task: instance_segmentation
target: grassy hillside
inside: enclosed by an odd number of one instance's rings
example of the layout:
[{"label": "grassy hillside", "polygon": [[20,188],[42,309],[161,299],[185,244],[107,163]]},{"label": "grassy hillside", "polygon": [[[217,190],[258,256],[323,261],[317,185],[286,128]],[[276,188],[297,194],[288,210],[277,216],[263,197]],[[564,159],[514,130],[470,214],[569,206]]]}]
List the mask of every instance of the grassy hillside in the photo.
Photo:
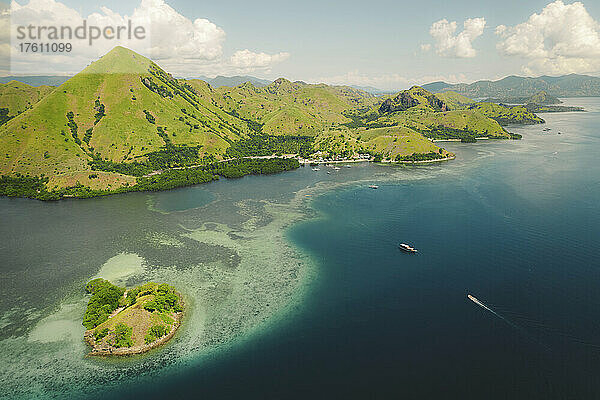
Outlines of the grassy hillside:
[{"label": "grassy hillside", "polygon": [[395,96],[387,99],[380,105],[379,112],[382,114],[403,111],[416,107],[428,109],[435,111],[446,111],[448,108],[444,102],[430,92],[418,86],[414,86],[408,90],[402,91]]},{"label": "grassy hillside", "polygon": [[543,119],[532,113],[524,106],[515,106],[509,107],[488,102],[480,102],[469,106],[469,110],[474,110],[494,120],[503,125],[514,124],[531,124],[544,123]]},{"label": "grassy hillside", "polygon": [[467,105],[475,103],[475,101],[454,91],[448,91],[444,92],[435,94],[436,97],[444,102],[449,110],[453,110],[463,108]]},{"label": "grassy hillside", "polygon": [[[261,125],[261,132],[270,135],[305,135],[312,136],[317,134],[328,127],[350,121],[343,113],[348,110],[373,103],[377,100],[371,94],[347,87],[332,87],[325,85],[312,85],[290,81],[281,78],[264,87],[256,87],[249,82],[234,88],[223,87],[213,91],[212,98],[216,104],[229,112],[242,118],[254,121]],[[193,81],[189,83],[199,90],[203,90],[201,82]]]},{"label": "grassy hillside", "polygon": [[418,132],[406,127],[392,127],[388,128],[378,128],[362,131],[360,134],[361,139],[365,142],[365,148],[373,153],[378,154],[387,159],[394,160],[399,156],[407,156],[415,154],[426,154],[432,152],[446,156],[450,155],[447,151],[437,146]]},{"label": "grassy hillside", "polygon": [[14,80],[4,84],[0,84],[0,109],[6,109],[3,114],[10,117],[13,117],[32,107],[42,98],[52,91],[55,87],[45,86],[34,87]]},{"label": "grassy hillside", "polygon": [[223,154],[230,143],[247,135],[250,130],[247,123],[227,113],[204,100],[186,83],[174,79],[150,60],[122,47],[116,48],[53,91],[29,109],[0,128],[0,146],[3,162],[0,166],[0,174],[10,174],[15,172],[50,176],[50,185],[66,186],[78,182],[93,188],[106,188],[131,183],[131,179],[113,172],[94,173],[99,177],[89,177],[91,169],[88,163],[95,158],[117,162],[143,161],[150,154],[166,147],[187,146],[199,147],[199,156]]}]

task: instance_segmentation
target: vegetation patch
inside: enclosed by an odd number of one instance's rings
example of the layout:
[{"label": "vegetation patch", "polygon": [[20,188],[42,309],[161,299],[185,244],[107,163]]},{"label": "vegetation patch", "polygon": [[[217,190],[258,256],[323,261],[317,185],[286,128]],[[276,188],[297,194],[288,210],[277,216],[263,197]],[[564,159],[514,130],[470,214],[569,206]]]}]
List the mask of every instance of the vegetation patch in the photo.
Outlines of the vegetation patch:
[{"label": "vegetation patch", "polygon": [[78,137],[78,125],[75,123],[74,118],[74,113],[70,110],[66,115],[68,121],[67,124],[71,132],[71,134],[77,145],[81,145],[81,141]]},{"label": "vegetation patch", "polygon": [[300,167],[298,160],[286,158],[273,158],[271,159],[239,159],[221,163],[215,163],[206,167],[206,170],[215,174],[228,178],[239,178],[246,175],[271,174],[295,169]]},{"label": "vegetation patch", "polygon": [[145,344],[149,344],[165,336],[168,332],[166,327],[162,325],[154,325],[152,326],[151,326],[144,338]]},{"label": "vegetation patch", "polygon": [[122,297],[124,292],[123,288],[118,287],[103,279],[99,278],[89,282],[86,286],[86,292],[92,293],[87,308],[84,315],[82,324],[88,329],[92,329],[106,321],[111,313],[117,309],[119,305],[119,301]]},{"label": "vegetation patch", "polygon": [[419,153],[414,153],[410,155],[400,155],[396,157],[396,161],[401,162],[420,162],[437,160],[441,159],[445,159],[446,157],[441,150],[439,152]]},{"label": "vegetation patch", "polygon": [[226,156],[238,158],[252,156],[269,156],[275,154],[297,154],[302,157],[307,157],[314,152],[313,145],[315,137],[307,136],[279,135],[255,134],[233,143],[226,151]]},{"label": "vegetation patch", "polygon": [[0,108],[0,125],[2,125],[9,121],[9,120],[13,117],[9,115],[9,109],[7,108]]},{"label": "vegetation patch", "polygon": [[143,110],[143,111],[148,122],[152,124],[155,124],[155,118],[149,111],[145,110]]},{"label": "vegetation patch", "polygon": [[121,323],[116,325],[113,333],[113,339],[112,343],[115,348],[132,347],[134,343],[132,337],[133,329],[125,324]]},{"label": "vegetation patch", "polygon": [[105,106],[98,100],[100,99],[96,99],[94,109],[96,112],[94,116],[95,118],[94,125],[95,125],[106,115],[105,112]]}]

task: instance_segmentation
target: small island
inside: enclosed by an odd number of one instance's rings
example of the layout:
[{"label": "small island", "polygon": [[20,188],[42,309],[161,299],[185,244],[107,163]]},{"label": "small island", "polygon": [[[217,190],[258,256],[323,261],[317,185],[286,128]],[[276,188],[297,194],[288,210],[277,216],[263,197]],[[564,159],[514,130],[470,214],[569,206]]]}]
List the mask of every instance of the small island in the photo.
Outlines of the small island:
[{"label": "small island", "polygon": [[84,339],[92,348],[89,355],[94,356],[140,354],[165,343],[172,338],[181,323],[184,309],[184,305],[181,294],[168,284],[149,282],[133,288],[125,288],[119,287],[101,278],[90,281],[86,286],[86,291],[91,295],[82,323],[87,329],[84,335]]}]

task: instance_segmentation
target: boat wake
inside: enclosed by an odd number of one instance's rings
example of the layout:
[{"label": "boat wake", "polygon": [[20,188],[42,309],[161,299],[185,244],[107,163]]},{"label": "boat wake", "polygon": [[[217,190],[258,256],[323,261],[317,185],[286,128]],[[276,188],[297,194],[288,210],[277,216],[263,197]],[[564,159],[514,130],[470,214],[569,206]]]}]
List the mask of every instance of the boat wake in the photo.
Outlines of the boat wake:
[{"label": "boat wake", "polygon": [[[600,351],[600,345],[591,342],[580,338],[576,336],[547,326],[539,321],[528,319],[524,322],[530,325],[534,325],[536,331],[540,331],[554,337],[558,336],[571,342],[578,345],[584,346],[588,348]],[[468,293],[467,298],[479,306],[503,321],[521,334],[521,335],[543,347],[547,350],[551,350],[550,347],[532,335],[527,330],[516,324],[475,297]],[[519,318],[518,316],[514,316],[514,318]]]},{"label": "boat wake", "polygon": [[467,296],[469,300],[470,300],[487,311],[491,313],[497,317],[502,320],[510,326],[516,329],[522,333],[526,333],[526,331],[515,324],[506,318],[502,315],[495,311],[479,300],[475,297],[470,294],[467,295]]}]

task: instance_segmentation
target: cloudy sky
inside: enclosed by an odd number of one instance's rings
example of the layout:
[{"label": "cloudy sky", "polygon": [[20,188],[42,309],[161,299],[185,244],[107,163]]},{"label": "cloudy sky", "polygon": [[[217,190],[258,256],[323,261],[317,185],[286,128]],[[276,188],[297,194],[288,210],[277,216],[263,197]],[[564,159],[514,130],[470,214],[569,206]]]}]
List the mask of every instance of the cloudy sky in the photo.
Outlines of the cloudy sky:
[{"label": "cloudy sky", "polygon": [[[238,0],[200,2],[192,0],[103,0],[97,1],[67,0],[20,0],[11,2],[10,12],[4,11],[0,23],[0,40],[12,37],[12,74],[67,74],[77,72],[118,43],[152,58],[174,75],[187,77],[244,74],[272,79],[282,76],[292,80],[373,86],[384,89],[399,89],[436,80],[469,82],[481,79],[496,79],[512,74],[533,76],[578,73],[600,75],[600,1],[573,2],[528,0],[480,1],[459,0],[448,2],[381,0],[376,2],[311,0],[289,4],[273,0],[258,1]],[[84,19],[91,25],[101,27],[127,25],[130,20],[136,26],[144,26],[148,34],[145,40],[96,40],[91,47],[87,40],[71,40],[73,51],[65,55],[23,54],[17,49],[16,28],[21,25],[78,27]],[[2,57],[8,55],[8,44],[0,46]]]}]

